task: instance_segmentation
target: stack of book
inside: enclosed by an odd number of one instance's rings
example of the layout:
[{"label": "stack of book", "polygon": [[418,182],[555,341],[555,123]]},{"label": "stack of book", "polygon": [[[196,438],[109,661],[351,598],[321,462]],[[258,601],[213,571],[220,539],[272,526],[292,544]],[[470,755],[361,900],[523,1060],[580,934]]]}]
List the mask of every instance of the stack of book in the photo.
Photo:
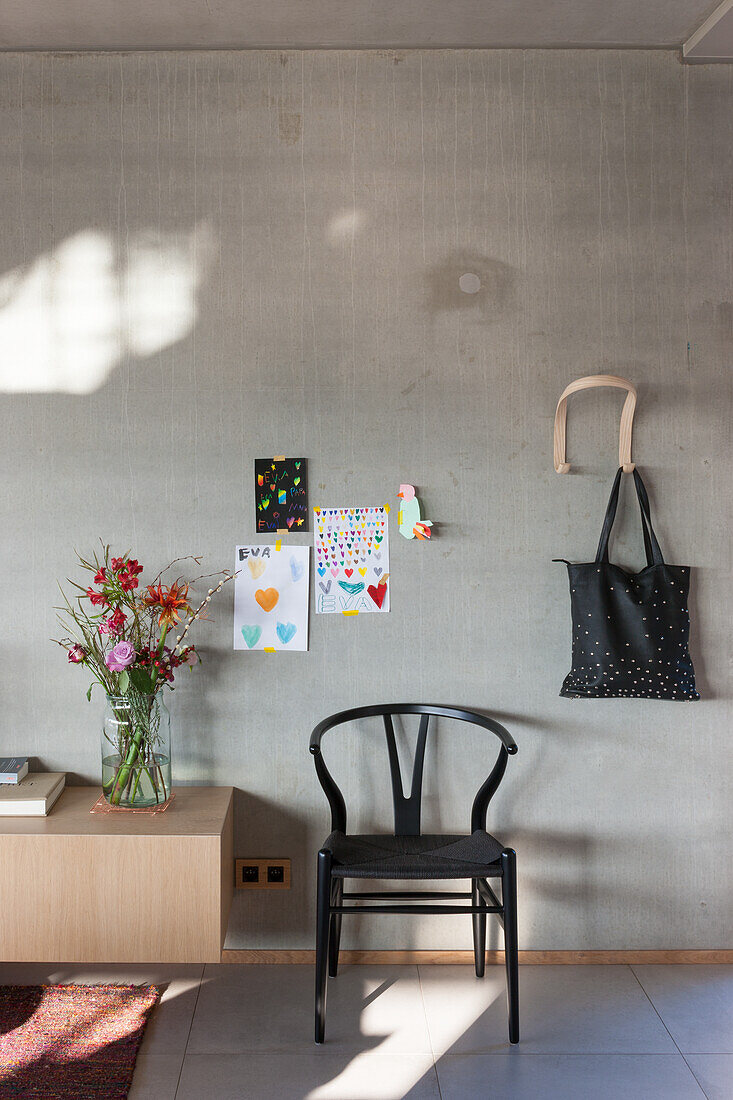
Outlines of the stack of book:
[{"label": "stack of book", "polygon": [[0,758],[0,816],[46,816],[49,812],[63,790],[65,782],[65,773],[52,772],[40,773],[28,773],[28,758]]}]

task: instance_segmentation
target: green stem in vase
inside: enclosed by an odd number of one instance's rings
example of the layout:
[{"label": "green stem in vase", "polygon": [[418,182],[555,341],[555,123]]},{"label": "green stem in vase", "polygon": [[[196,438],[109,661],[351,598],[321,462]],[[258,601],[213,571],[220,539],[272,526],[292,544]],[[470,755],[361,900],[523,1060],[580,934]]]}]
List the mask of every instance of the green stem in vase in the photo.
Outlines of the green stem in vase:
[{"label": "green stem in vase", "polygon": [[162,801],[165,802],[168,797],[168,793],[166,789],[162,767],[158,762],[157,766],[157,770],[160,776],[160,780],[163,792],[163,797]]},{"label": "green stem in vase", "polygon": [[115,805],[119,804],[124,790],[130,780],[132,771],[139,756],[141,746],[144,739],[144,730],[143,726],[138,726],[132,738],[124,760],[117,771],[114,788],[110,800]]},{"label": "green stem in vase", "polygon": [[160,803],[160,801],[157,783],[154,777],[155,768],[152,775],[148,766],[144,766],[142,770],[143,770],[148,777],[151,787],[154,791],[156,796],[156,803]]},{"label": "green stem in vase", "polygon": [[[134,770],[140,759],[141,751],[150,737],[151,729],[151,719],[154,703],[154,694],[141,698],[134,694],[127,696],[131,709],[131,716],[130,720],[133,724],[133,731],[124,754],[124,758],[117,771],[110,801],[113,805],[119,805],[125,792],[129,792],[135,777]],[[163,641],[165,636],[165,630],[162,636]],[[162,640],[160,651],[162,653]],[[153,672],[150,679],[153,680]]]},{"label": "green stem in vase", "polygon": [[138,769],[137,772],[134,787],[130,799],[131,803],[134,803],[141,777],[142,769]]}]

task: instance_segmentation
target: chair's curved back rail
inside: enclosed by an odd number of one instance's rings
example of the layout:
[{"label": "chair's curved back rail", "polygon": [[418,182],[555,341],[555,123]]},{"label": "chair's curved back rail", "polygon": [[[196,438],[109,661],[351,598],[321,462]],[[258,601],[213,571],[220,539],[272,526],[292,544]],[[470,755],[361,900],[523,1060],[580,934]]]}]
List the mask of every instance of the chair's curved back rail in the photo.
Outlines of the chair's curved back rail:
[{"label": "chair's curved back rail", "polygon": [[[310,751],[313,755],[318,778],[331,807],[333,831],[346,832],[346,805],[342,794],[326,766],[321,749],[323,735],[337,726],[367,718],[382,716],[386,735],[393,799],[395,835],[420,836],[422,785],[425,752],[431,718],[438,717],[467,722],[485,728],[497,736],[501,743],[496,763],[474,798],[471,815],[471,830],[485,829],[488,806],[503,777],[509,756],[517,752],[517,745],[507,730],[492,718],[477,711],[439,705],[398,703],[358,707],[334,714],[321,721],[313,730],[310,741]],[[420,715],[420,718],[409,795],[405,795],[405,790],[399,762],[393,722],[393,715]]]}]

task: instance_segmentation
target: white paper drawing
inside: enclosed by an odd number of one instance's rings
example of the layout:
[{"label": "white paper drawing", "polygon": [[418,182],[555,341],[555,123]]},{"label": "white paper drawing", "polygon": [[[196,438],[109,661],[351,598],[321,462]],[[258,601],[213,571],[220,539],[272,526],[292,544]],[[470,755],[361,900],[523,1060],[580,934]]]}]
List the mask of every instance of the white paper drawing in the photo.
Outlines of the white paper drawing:
[{"label": "white paper drawing", "polygon": [[390,611],[389,569],[388,506],[353,508],[314,508],[314,515],[316,613],[321,614],[339,613],[349,615]]},{"label": "white paper drawing", "polygon": [[278,651],[293,650],[306,651],[308,644],[309,546],[286,546],[280,543],[280,548],[274,545],[242,546],[236,547],[235,566],[237,572],[234,597],[234,649]]}]

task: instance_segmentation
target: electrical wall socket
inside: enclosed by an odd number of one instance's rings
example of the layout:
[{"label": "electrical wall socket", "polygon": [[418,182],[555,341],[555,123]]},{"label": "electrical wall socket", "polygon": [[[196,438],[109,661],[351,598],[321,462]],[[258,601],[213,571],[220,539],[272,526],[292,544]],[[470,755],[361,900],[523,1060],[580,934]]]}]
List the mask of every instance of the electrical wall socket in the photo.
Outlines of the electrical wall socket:
[{"label": "electrical wall socket", "polygon": [[257,858],[235,859],[235,885],[237,889],[290,889],[291,881],[291,862],[289,858]]}]

